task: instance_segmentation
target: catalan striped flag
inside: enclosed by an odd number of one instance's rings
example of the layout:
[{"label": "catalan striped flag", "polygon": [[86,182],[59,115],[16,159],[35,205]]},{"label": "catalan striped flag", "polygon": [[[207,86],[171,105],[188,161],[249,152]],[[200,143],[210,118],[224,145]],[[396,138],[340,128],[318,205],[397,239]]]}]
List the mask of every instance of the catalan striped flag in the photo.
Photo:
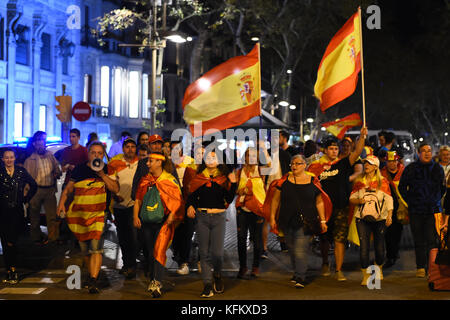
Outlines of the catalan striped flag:
[{"label": "catalan striped flag", "polygon": [[74,199],[68,210],[66,219],[69,228],[74,234],[79,241],[96,240],[100,240],[104,226],[106,203],[106,198],[107,200],[105,183],[100,179],[85,179],[74,184]]},{"label": "catalan striped flag", "polygon": [[351,95],[355,90],[358,80],[358,74],[361,69],[361,38],[360,25],[361,21],[359,12],[356,12],[335,35],[331,40],[324,54],[319,66],[317,78],[314,88],[315,96],[319,99],[322,112]]},{"label": "catalan striped flag", "polygon": [[[259,44],[256,44],[250,53],[244,56],[238,56],[230,59],[209,71],[200,78],[187,87],[182,104],[184,112],[184,119],[189,126],[191,131],[194,136],[204,135],[207,130],[210,133],[237,126],[256,116],[261,114],[260,54]],[[201,131],[194,133],[194,124],[201,123],[202,127]]]},{"label": "catalan striped flag", "polygon": [[356,126],[360,126],[362,125],[362,121],[358,113],[354,113],[350,115],[338,120],[324,123],[321,126],[326,128],[326,130],[335,136],[339,139],[343,139],[344,136],[347,131],[351,128]]}]

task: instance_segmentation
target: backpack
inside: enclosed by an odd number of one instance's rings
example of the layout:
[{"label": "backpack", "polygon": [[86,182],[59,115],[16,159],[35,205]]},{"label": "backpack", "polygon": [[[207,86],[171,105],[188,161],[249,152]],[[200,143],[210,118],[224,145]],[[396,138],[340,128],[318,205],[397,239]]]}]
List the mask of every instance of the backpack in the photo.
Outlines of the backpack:
[{"label": "backpack", "polygon": [[162,223],[164,216],[164,210],[159,191],[156,186],[149,187],[149,188],[143,199],[143,200],[139,215],[143,223]]},{"label": "backpack", "polygon": [[381,216],[381,211],[384,203],[384,199],[383,198],[383,203],[380,205],[378,198],[375,191],[366,191],[364,195],[363,194],[363,199],[365,199],[365,203],[360,206],[360,218],[368,222],[376,222]]}]

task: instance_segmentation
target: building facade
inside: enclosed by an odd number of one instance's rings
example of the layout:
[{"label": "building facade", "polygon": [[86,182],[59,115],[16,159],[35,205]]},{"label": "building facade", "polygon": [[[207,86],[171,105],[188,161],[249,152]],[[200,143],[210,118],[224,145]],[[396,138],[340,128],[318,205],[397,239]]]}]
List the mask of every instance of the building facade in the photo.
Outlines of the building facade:
[{"label": "building facade", "polygon": [[[78,128],[81,132],[82,143],[86,141],[88,133],[95,132],[109,146],[118,139],[120,132],[126,130],[136,136],[138,132],[144,130],[149,131],[150,120],[148,95],[151,90],[151,63],[150,50],[139,51],[135,48],[118,46],[129,41],[130,35],[126,32],[116,32],[101,47],[90,31],[96,28],[96,18],[121,6],[121,1],[107,0],[5,0],[0,3],[0,143],[12,143],[17,137],[28,137],[38,130],[46,131],[49,136],[57,136],[67,140],[67,129]],[[182,47],[168,43],[164,53],[164,71],[157,84],[159,96],[166,101],[165,112],[158,116],[164,126],[158,129],[159,133],[169,137],[172,130],[185,126],[182,117],[181,103],[188,81],[181,76],[183,61],[188,61],[189,46]],[[93,110],[90,120],[79,122],[74,119],[64,127],[56,117],[55,96],[63,95],[63,89],[65,94],[72,96],[72,104],[81,101],[88,102]]]}]

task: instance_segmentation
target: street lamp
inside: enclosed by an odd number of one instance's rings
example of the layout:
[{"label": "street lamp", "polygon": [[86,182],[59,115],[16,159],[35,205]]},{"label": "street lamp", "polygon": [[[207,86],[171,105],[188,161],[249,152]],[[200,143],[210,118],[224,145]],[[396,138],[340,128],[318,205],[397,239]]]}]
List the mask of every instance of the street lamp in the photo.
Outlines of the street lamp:
[{"label": "street lamp", "polygon": [[307,118],[306,122],[307,121],[309,123],[313,123],[314,121],[314,119],[312,118]]},{"label": "street lamp", "polygon": [[283,100],[278,103],[278,104],[283,107],[288,107],[289,106],[289,102]]},{"label": "street lamp", "polygon": [[291,105],[288,107],[292,110],[295,110],[296,108],[296,106],[295,105]]}]

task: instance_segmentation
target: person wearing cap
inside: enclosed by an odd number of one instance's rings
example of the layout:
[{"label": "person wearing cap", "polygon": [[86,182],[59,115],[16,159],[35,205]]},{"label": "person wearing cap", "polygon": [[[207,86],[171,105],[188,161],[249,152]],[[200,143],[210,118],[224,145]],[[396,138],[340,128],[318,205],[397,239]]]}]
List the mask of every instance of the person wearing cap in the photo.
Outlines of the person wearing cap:
[{"label": "person wearing cap", "polygon": [[74,193],[74,199],[67,211],[66,221],[69,227],[79,242],[80,248],[85,260],[84,262],[89,271],[89,280],[87,284],[89,292],[94,294],[100,292],[98,285],[97,280],[102,263],[102,259],[104,236],[103,238],[106,216],[105,212],[107,205],[107,191],[118,193],[120,188],[115,175],[108,175],[106,166],[95,166],[94,162],[101,162],[106,153],[104,146],[100,141],[93,141],[88,148],[88,161],[78,165],[74,168],[69,182],[63,191],[60,200],[57,211],[58,216],[66,215],[65,203],[69,194]]},{"label": "person wearing cap", "polygon": [[418,151],[419,159],[409,164],[405,169],[400,180],[398,189],[402,197],[408,205],[410,225],[415,245],[416,264],[417,268],[416,272],[416,276],[420,278],[425,278],[429,251],[433,248],[438,248],[439,242],[436,226],[435,215],[442,212],[441,199],[445,192],[444,177],[444,169],[432,159],[433,154],[431,144],[424,142],[419,146]]},{"label": "person wearing cap", "polygon": [[[153,152],[148,156],[147,165],[150,171],[141,179],[137,189],[133,212],[133,220],[134,226],[142,231],[148,258],[148,274],[150,278],[150,282],[147,290],[153,298],[159,298],[162,294],[162,284],[164,269],[166,262],[166,252],[171,241],[172,241],[176,225],[183,219],[184,213],[184,203],[180,186],[176,178],[166,170],[172,167],[167,165],[169,161],[162,152]],[[141,211],[141,206],[145,205],[144,201],[145,195],[156,186],[164,211],[162,221],[156,222],[150,222],[142,220]]]},{"label": "person wearing cap", "polygon": [[386,230],[392,223],[393,200],[390,191],[389,181],[381,175],[379,167],[380,161],[376,156],[370,155],[363,160],[364,166],[364,171],[355,181],[350,198],[350,203],[354,205],[354,215],[356,219],[356,225],[358,233],[360,245],[360,260],[363,279],[361,285],[366,286],[370,275],[367,270],[370,264],[370,249],[371,235],[373,234],[375,254],[375,263],[379,267],[380,273],[376,275],[377,279],[383,280],[383,275],[381,271],[385,258],[385,241],[384,236]]},{"label": "person wearing cap", "polygon": [[131,198],[132,181],[138,165],[138,159],[136,153],[136,142],[131,138],[127,138],[123,143],[123,153],[116,156],[108,163],[108,175],[116,175],[120,188],[119,192],[113,194],[113,212],[117,228],[117,232],[119,243],[122,253],[123,267],[119,273],[123,275],[128,279],[133,279],[136,275],[136,257],[137,253],[136,244],[136,230],[133,225],[133,212],[134,202]]},{"label": "person wearing cap", "polygon": [[318,160],[314,161],[308,166],[307,171],[312,173],[319,179],[323,189],[331,199],[333,206],[333,211],[330,220],[327,222],[328,230],[325,234],[320,235],[321,240],[322,264],[322,276],[330,276],[330,272],[328,260],[330,242],[334,240],[334,251],[336,264],[335,277],[338,281],[343,281],[347,280],[342,271],[342,267],[345,254],[345,248],[347,240],[349,227],[349,198],[351,190],[350,177],[353,173],[353,166],[362,152],[368,132],[368,128],[362,127],[360,133],[360,137],[356,144],[355,149],[348,156],[341,159],[338,157],[339,151],[339,144],[338,140],[334,138],[328,139],[324,142],[324,155]]},{"label": "person wearing cap", "polygon": [[385,160],[387,165],[381,169],[381,173],[390,183],[391,194],[393,198],[393,204],[392,224],[387,228],[385,236],[386,246],[386,257],[387,259],[384,268],[388,268],[394,265],[398,257],[399,249],[399,245],[401,238],[403,228],[403,224],[408,223],[408,208],[406,203],[399,193],[398,186],[405,167],[400,161],[400,157],[396,151],[388,151]]}]

